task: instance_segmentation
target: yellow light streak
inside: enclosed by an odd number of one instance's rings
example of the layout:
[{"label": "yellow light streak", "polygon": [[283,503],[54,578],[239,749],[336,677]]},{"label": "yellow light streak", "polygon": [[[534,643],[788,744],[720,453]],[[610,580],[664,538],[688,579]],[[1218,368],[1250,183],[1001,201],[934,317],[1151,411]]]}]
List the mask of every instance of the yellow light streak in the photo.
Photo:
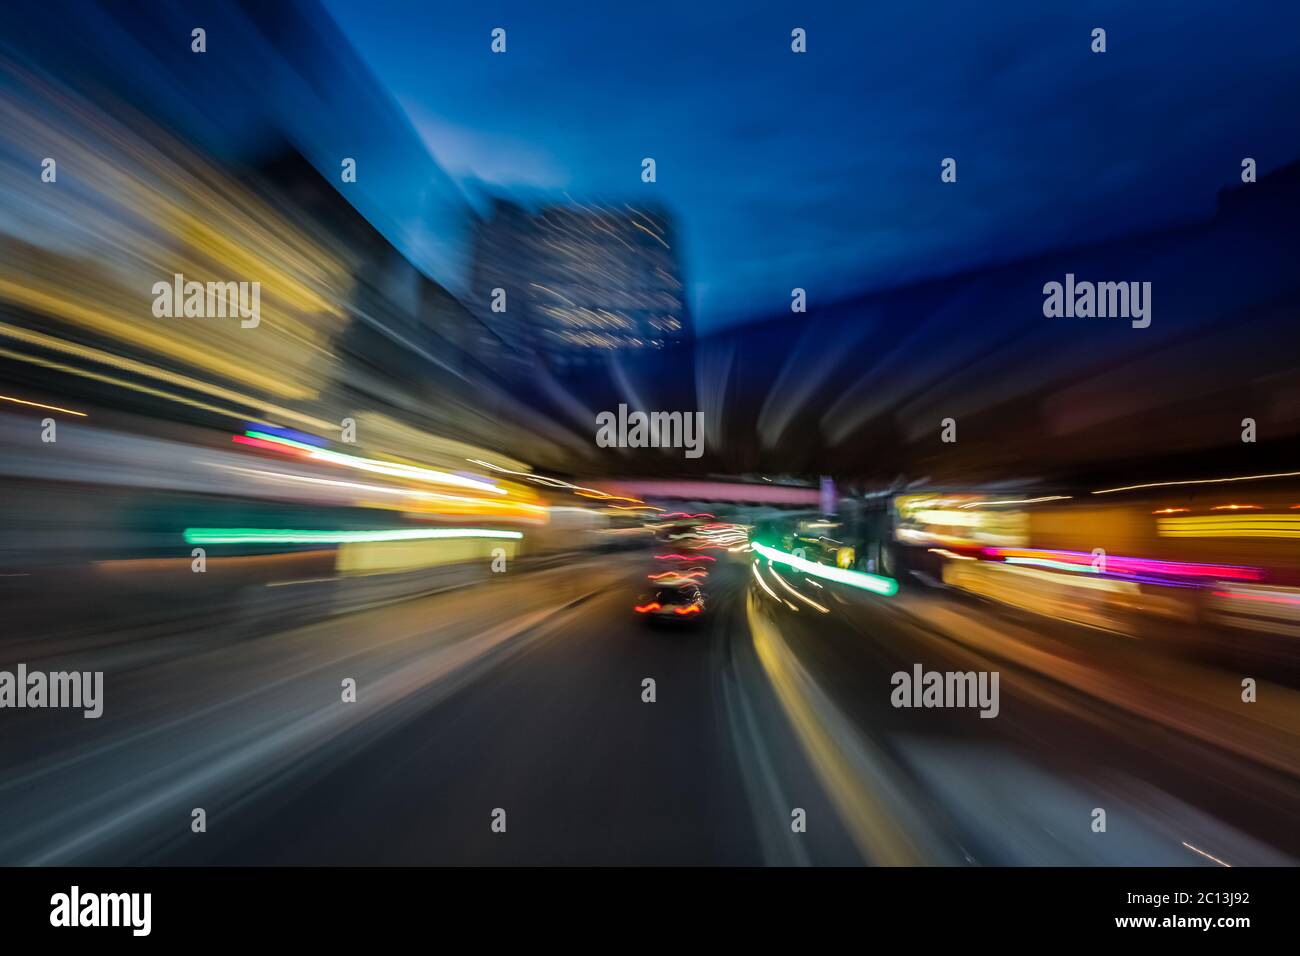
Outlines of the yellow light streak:
[{"label": "yellow light streak", "polygon": [[0,395],[0,401],[6,401],[25,406],[60,412],[80,417],[88,417],[86,413],[46,404],[24,400],[8,396]]},{"label": "yellow light streak", "polygon": [[1093,491],[1093,495],[1107,494],[1141,489],[1195,485],[1228,483],[1300,476],[1300,471],[1221,478],[1157,482],[1124,486]]}]

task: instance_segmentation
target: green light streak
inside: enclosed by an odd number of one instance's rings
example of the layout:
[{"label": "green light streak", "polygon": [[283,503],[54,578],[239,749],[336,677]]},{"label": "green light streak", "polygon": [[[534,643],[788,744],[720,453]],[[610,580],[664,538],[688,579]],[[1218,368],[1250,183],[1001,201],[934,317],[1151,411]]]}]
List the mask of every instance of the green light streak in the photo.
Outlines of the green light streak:
[{"label": "green light streak", "polygon": [[845,569],[813,562],[754,542],[752,546],[754,551],[765,557],[771,562],[782,564],[802,573],[873,592],[885,596],[891,596],[897,593],[898,585],[894,579],[888,577]]},{"label": "green light streak", "polygon": [[364,530],[355,531],[343,530],[297,530],[246,528],[189,528],[184,531],[184,539],[187,544],[329,544],[447,539],[523,539],[523,534],[518,531],[466,528]]},{"label": "green light streak", "polygon": [[322,451],[326,450],[321,447],[301,442],[281,436],[254,430],[245,431],[246,436],[274,443],[281,444],[310,452]]}]

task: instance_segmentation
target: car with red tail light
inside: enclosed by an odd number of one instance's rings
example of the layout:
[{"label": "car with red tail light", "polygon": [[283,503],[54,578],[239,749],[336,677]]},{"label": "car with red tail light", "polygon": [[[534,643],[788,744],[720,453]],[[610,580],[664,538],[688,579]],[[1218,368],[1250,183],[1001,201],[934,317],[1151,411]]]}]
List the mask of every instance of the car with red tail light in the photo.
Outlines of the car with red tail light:
[{"label": "car with red tail light", "polygon": [[662,585],[640,595],[634,606],[634,611],[645,620],[656,623],[690,623],[700,620],[705,614],[705,600],[701,587],[689,581],[676,584]]}]

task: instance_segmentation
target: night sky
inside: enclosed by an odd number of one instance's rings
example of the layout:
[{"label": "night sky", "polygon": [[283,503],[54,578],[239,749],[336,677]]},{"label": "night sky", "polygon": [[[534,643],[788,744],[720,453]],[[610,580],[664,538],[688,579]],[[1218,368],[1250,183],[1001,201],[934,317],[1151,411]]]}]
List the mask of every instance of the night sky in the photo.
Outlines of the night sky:
[{"label": "night sky", "polygon": [[[656,2],[652,4],[589,4],[326,0],[326,6],[455,181],[480,205],[484,188],[528,198],[664,202],[677,215],[691,303],[702,332],[787,310],[792,286],[807,287],[812,303],[1210,215],[1218,188],[1238,181],[1242,156],[1256,157],[1261,175],[1300,157],[1300,124],[1294,122],[1300,102],[1300,5],[1276,3],[1001,3],[849,4]],[[422,185],[388,177],[378,197],[410,230],[437,229],[410,200]],[[498,25],[509,31],[506,55],[490,53],[490,30]],[[808,30],[808,54],[790,52],[790,29]],[[940,183],[940,161],[958,159],[958,183]],[[657,159],[658,183],[640,182],[641,158]],[[1091,30],[1106,28],[1108,52],[1091,53]],[[420,242],[405,250],[420,266]]]}]

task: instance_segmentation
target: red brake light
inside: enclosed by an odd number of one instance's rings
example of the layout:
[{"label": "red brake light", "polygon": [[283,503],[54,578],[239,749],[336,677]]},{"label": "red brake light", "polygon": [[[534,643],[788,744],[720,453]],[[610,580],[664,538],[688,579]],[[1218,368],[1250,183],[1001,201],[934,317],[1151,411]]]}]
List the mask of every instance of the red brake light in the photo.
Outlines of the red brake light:
[{"label": "red brake light", "polygon": [[661,604],[658,602],[652,602],[646,605],[634,606],[634,610],[640,613],[647,613],[661,608]]},{"label": "red brake light", "polygon": [[675,608],[674,610],[677,615],[687,615],[701,612],[701,607],[698,603],[694,603],[684,608]]}]

